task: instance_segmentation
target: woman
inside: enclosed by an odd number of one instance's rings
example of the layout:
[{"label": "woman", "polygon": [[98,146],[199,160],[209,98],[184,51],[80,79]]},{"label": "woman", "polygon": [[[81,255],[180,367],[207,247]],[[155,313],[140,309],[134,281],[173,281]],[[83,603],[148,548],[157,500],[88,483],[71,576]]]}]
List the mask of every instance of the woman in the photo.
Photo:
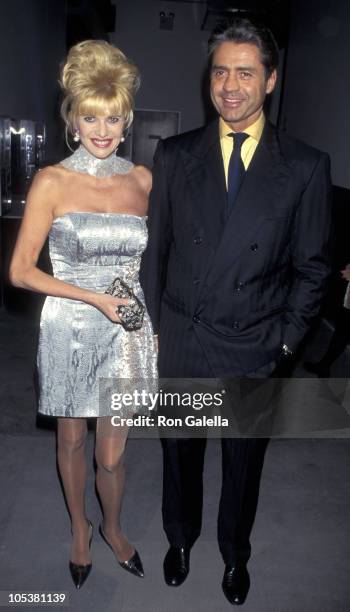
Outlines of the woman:
[{"label": "woman", "polygon": [[[123,457],[128,428],[112,427],[109,403],[99,401],[99,380],[125,378],[151,379],[156,376],[156,349],[149,317],[146,312],[141,329],[127,332],[120,323],[117,307],[130,302],[104,293],[116,276],[126,282],[140,300],[144,301],[138,275],[141,255],[147,243],[146,217],[151,180],[150,171],[114,155],[132,119],[133,96],[139,84],[138,70],[120,50],[103,41],[84,41],[74,46],[69,53],[61,75],[64,98],[61,111],[68,131],[80,145],[72,155],[57,165],[45,168],[36,175],[29,193],[22,223],[10,268],[10,279],[15,286],[47,294],[41,318],[38,360],[40,387],[39,412],[57,417],[58,463],[71,520],[72,541],[69,567],[76,587],[81,588],[91,569],[90,547],[93,528],[85,513],[84,495],[86,479],[85,446],[88,417],[97,417],[95,458],[97,464],[96,483],[103,510],[103,521],[99,531],[123,568],[138,576],[143,577],[142,564],[138,554],[120,530],[120,516],[124,479]],[[37,268],[37,259],[48,234],[54,277]]]}]

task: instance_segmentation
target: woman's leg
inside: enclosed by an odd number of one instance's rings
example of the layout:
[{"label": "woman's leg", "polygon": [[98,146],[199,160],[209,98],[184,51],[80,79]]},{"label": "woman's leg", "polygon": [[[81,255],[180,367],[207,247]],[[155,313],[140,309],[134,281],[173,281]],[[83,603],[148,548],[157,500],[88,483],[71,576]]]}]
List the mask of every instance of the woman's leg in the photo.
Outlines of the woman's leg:
[{"label": "woman's leg", "polygon": [[58,418],[57,435],[57,453],[59,470],[63,485],[66,500],[71,518],[72,530],[72,543],[70,559],[74,564],[85,565],[91,563],[91,557],[89,551],[89,540],[91,533],[85,514],[85,492],[86,476],[85,443],[87,435],[87,425],[85,419],[75,418]]},{"label": "woman's leg", "polygon": [[124,536],[121,530],[120,519],[125,474],[124,461],[124,452],[128,431],[128,427],[114,427],[111,423],[110,417],[101,417],[97,419],[96,434],[96,447],[95,454],[97,466],[96,483],[102,506],[104,519],[103,522],[103,531],[107,539],[114,551],[119,561],[122,562],[129,560],[134,554],[134,549]]}]

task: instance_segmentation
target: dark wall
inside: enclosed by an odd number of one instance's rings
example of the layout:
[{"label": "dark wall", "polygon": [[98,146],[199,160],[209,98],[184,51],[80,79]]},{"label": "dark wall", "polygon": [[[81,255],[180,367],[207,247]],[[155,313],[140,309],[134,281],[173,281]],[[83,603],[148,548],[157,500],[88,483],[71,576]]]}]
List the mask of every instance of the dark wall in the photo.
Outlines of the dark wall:
[{"label": "dark wall", "polygon": [[329,153],[332,161],[333,184],[350,189],[349,155],[348,150],[350,135],[349,116],[350,82],[349,62],[350,54],[350,0],[292,0],[292,6],[290,40],[288,52],[282,118],[282,125],[291,134]]},{"label": "dark wall", "polygon": [[[181,112],[181,131],[185,131],[202,125],[205,118],[200,86],[201,76],[205,68],[208,33],[201,31],[200,25],[204,15],[204,6],[195,4],[141,0],[117,0],[116,5],[116,32],[110,36],[110,41],[122,49],[139,67],[142,77],[142,84],[136,99],[136,108],[159,110],[175,110]],[[159,12],[175,12],[174,29],[171,31],[159,29]]]},{"label": "dark wall", "polygon": [[47,160],[57,160],[63,156],[62,124],[59,119],[58,97],[59,91],[57,83],[60,61],[65,57],[65,0],[12,0],[0,2],[0,115],[18,119],[44,120],[47,127]]},{"label": "dark wall", "polygon": [[344,0],[292,0],[290,40],[287,57],[285,85],[282,108],[281,126],[291,134],[328,153],[331,159],[332,178],[334,186],[333,190],[334,230],[333,265],[334,273],[331,279],[324,312],[329,318],[334,319],[339,315],[338,310],[342,303],[346,284],[341,278],[339,272],[350,260],[350,165],[348,149],[350,138],[349,110],[350,88],[349,60],[350,56],[350,1]]},{"label": "dark wall", "polygon": [[[59,117],[59,90],[57,82],[60,62],[65,57],[65,0],[2,0],[0,6],[0,115],[16,119],[28,119],[46,122],[47,132],[46,161],[55,162],[63,157],[64,148],[63,139],[63,127]],[[7,267],[17,234],[19,222],[14,219],[0,219],[0,279],[7,276]],[[40,296],[14,289],[5,284],[5,300],[8,306],[22,310],[40,301]],[[0,308],[2,303],[0,291]]]}]

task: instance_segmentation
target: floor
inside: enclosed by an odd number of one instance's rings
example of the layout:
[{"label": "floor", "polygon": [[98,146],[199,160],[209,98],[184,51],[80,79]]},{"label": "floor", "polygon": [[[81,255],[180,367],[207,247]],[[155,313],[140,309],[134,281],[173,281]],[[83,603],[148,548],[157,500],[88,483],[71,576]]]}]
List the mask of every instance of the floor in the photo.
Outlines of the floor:
[{"label": "floor", "polygon": [[[130,439],[127,448],[127,476],[123,515],[124,529],[142,557],[146,575],[143,580],[126,573],[116,563],[113,555],[97,533],[101,514],[94,490],[93,453],[93,430],[89,434],[87,454],[90,469],[87,496],[88,515],[95,527],[92,545],[93,565],[91,575],[81,591],[75,591],[68,570],[70,527],[56,471],[54,423],[36,419],[36,397],[33,377],[38,326],[35,319],[0,311],[0,459],[0,608],[6,600],[6,592],[32,592],[65,593],[70,611],[138,612],[223,612],[232,608],[221,591],[223,565],[216,542],[216,521],[220,484],[220,440],[209,440],[206,457],[204,511],[202,535],[191,552],[191,571],[185,583],[177,589],[165,586],[162,574],[162,564],[167,545],[161,522],[161,494],[162,460],[158,439]],[[326,433],[322,436],[302,439],[276,438],[270,442],[265,462],[258,513],[252,536],[253,553],[249,566],[252,584],[244,609],[248,612],[348,612],[350,608],[350,585],[348,564],[350,556],[350,500],[349,473],[350,445],[347,430]],[[327,344],[329,329],[323,324],[307,343],[303,357],[316,359]],[[348,351],[334,365],[332,375],[346,379],[350,371],[350,356]],[[305,375],[300,362],[295,372],[296,377]]]}]

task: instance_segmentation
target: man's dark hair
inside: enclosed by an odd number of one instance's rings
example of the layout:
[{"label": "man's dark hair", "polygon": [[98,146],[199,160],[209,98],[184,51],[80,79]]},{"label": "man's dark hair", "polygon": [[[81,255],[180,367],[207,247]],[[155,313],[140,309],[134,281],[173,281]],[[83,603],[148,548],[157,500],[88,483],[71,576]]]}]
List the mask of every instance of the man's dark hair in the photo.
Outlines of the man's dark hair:
[{"label": "man's dark hair", "polygon": [[261,60],[265,68],[266,75],[267,79],[278,65],[279,55],[278,46],[272,32],[264,25],[254,20],[243,17],[237,17],[228,24],[223,24],[213,31],[208,42],[208,53],[210,61],[213,54],[217,47],[224,42],[245,43],[253,44],[259,48],[261,55]]}]

